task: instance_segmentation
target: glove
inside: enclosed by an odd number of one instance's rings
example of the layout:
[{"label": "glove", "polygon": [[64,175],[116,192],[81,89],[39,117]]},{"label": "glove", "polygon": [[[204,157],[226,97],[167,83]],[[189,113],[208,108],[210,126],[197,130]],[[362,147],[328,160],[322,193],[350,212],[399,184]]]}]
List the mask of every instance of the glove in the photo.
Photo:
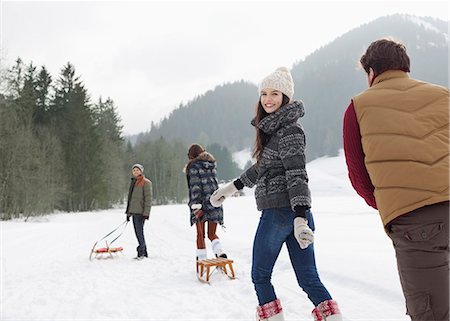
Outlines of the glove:
[{"label": "glove", "polygon": [[195,212],[201,209],[202,208],[202,204],[192,204],[191,207],[191,209]]},{"label": "glove", "polygon": [[296,217],[294,220],[294,235],[297,240],[299,244],[301,249],[306,249],[314,240],[314,234],[313,232],[307,224],[307,220],[301,217]]},{"label": "glove", "polygon": [[130,219],[131,215],[127,214],[126,216],[126,220],[129,221],[130,221]]},{"label": "glove", "polygon": [[215,207],[220,207],[224,201],[226,197],[228,197],[232,195],[238,191],[233,182],[230,183],[220,188],[219,188],[211,195],[210,199],[210,203]]},{"label": "glove", "polygon": [[192,204],[190,207],[192,211],[196,221],[200,221],[200,219],[202,216],[203,215],[202,204]]},{"label": "glove", "polygon": [[147,220],[149,219],[149,215],[143,215],[144,219]]}]

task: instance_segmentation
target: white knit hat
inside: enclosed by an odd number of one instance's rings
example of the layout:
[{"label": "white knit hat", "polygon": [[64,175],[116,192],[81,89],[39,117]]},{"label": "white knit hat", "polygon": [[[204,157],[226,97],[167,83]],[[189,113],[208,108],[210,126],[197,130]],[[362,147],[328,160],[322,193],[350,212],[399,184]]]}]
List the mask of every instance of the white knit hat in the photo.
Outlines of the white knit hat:
[{"label": "white knit hat", "polygon": [[144,169],[143,165],[139,164],[134,164],[132,167],[132,169],[136,168],[140,169],[141,173],[145,172],[144,171]]},{"label": "white knit hat", "polygon": [[289,71],[286,67],[279,67],[272,73],[266,77],[262,80],[259,86],[259,95],[263,89],[270,88],[277,90],[281,92],[287,96],[291,101],[294,93],[294,86],[293,79]]}]

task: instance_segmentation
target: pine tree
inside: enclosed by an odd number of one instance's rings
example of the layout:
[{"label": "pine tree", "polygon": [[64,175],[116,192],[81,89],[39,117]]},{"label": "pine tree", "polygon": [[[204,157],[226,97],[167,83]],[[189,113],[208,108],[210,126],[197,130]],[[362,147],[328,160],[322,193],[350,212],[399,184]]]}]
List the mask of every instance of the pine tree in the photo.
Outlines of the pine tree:
[{"label": "pine tree", "polygon": [[66,170],[63,173],[67,182],[68,188],[63,205],[63,210],[74,211],[81,211],[95,208],[103,187],[99,179],[102,175],[106,175],[106,169],[101,166],[101,147],[100,138],[96,130],[87,92],[79,78],[75,76],[75,69],[72,64],[68,63],[62,70],[55,89],[55,97],[50,109],[53,115],[53,126],[61,142]]},{"label": "pine tree", "polygon": [[46,124],[48,121],[48,110],[50,106],[50,96],[49,98],[51,88],[52,78],[44,66],[42,66],[36,79],[35,87],[36,95],[36,106],[33,117],[35,123],[40,124]]},{"label": "pine tree", "polygon": [[106,175],[103,175],[97,179],[102,183],[101,192],[98,197],[98,205],[103,208],[108,207],[114,203],[122,202],[126,189],[126,177],[128,172],[123,166],[126,160],[125,155],[125,147],[124,140],[122,136],[122,126],[120,123],[120,118],[116,110],[113,100],[108,97],[105,102],[100,97],[97,103],[93,107],[93,117],[96,130],[99,135],[101,143],[101,167],[107,169]]}]

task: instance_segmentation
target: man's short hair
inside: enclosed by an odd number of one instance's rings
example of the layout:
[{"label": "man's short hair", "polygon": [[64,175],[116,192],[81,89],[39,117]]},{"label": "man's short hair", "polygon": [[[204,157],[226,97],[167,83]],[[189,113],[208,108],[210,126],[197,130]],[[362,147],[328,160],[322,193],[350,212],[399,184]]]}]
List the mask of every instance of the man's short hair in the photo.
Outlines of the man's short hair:
[{"label": "man's short hair", "polygon": [[406,72],[410,72],[410,59],[406,52],[406,48],[402,43],[389,39],[382,39],[372,42],[360,59],[360,62],[366,73],[369,73],[369,69],[372,68],[376,76],[388,70],[401,70]]}]

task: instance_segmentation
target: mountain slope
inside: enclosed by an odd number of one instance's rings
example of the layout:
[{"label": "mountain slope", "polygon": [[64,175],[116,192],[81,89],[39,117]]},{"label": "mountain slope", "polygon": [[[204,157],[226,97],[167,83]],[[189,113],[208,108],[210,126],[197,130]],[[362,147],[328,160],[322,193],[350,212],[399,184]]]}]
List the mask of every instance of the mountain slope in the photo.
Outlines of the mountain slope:
[{"label": "mountain slope", "polygon": [[307,132],[309,157],[314,158],[325,155],[336,155],[342,144],[342,122],[343,114],[350,101],[351,97],[367,88],[367,83],[364,71],[358,67],[359,58],[372,41],[389,36],[401,41],[406,45],[407,51],[411,59],[411,77],[443,85],[448,87],[448,36],[447,31],[448,23],[430,18],[421,18],[403,15],[394,15],[381,18],[353,30],[341,36],[331,43],[319,49],[294,66],[292,70],[296,93],[305,103],[306,113],[302,122]]},{"label": "mountain slope", "polygon": [[149,132],[138,136],[138,142],[141,141],[157,139],[162,136],[169,140],[174,139],[178,139],[183,141],[187,144],[196,143],[200,143],[204,146],[215,143],[225,146],[232,150],[242,149],[243,146],[250,146],[255,132],[249,123],[253,113],[253,108],[248,107],[255,104],[255,97],[257,93],[257,89],[255,85],[242,81],[229,84],[218,86],[213,90],[211,90],[175,110],[166,118],[162,120],[160,124],[153,126]]},{"label": "mountain slope", "polygon": [[[448,86],[448,22],[430,18],[423,18],[405,15],[393,15],[380,18],[352,30],[319,49],[294,65],[292,71],[295,84],[295,97],[304,101],[307,115],[301,120],[306,131],[308,146],[307,158],[312,159],[325,155],[336,155],[342,146],[342,116],[352,97],[367,87],[364,73],[358,66],[359,57],[371,42],[380,38],[390,36],[403,42],[406,46],[411,59],[411,76],[426,81]],[[139,140],[158,139],[161,135],[168,139],[181,139],[187,144],[194,142],[209,144],[215,142],[225,146],[234,151],[252,146],[254,138],[254,130],[249,124],[254,112],[256,85],[240,81],[233,83],[219,86],[175,110],[159,124],[152,127],[150,131],[139,136]]]}]

